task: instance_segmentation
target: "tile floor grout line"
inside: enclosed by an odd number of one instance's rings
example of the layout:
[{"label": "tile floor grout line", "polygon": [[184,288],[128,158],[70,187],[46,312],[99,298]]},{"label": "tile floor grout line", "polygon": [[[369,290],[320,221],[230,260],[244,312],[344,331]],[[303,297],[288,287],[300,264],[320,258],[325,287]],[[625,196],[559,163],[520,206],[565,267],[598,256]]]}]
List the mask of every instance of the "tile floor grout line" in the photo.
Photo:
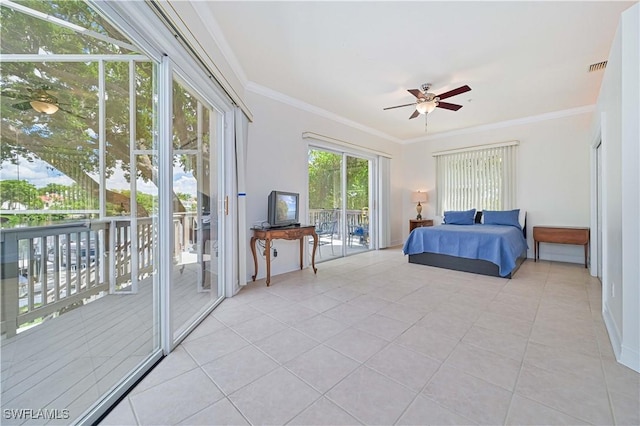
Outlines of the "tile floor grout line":
[{"label": "tile floor grout line", "polygon": [[[470,328],[467,330],[463,336],[458,339],[458,341],[444,360],[442,361],[437,360],[440,364],[436,370],[427,381],[421,388],[413,399],[410,403],[395,421],[394,424],[398,424],[397,423],[420,395],[422,395],[426,398],[449,411],[459,415],[467,419],[466,415],[465,415],[452,408],[441,405],[439,402],[434,400],[423,394],[424,391],[427,387],[433,380],[436,375],[441,371],[444,366],[446,362],[451,356],[455,350],[462,342],[464,337],[475,324],[475,321]],[[461,372],[464,374],[468,374],[469,373]]]},{"label": "tile floor grout line", "polygon": [[[513,389],[511,395],[509,399],[509,403],[503,419],[503,425],[506,425],[510,414],[512,410],[512,406],[514,397],[522,374],[529,346],[532,331],[535,324],[535,321],[539,313],[540,306],[540,302],[539,300],[536,309],[536,314],[533,319],[532,324],[522,357],[520,361],[520,365],[516,379],[513,385]],[[546,279],[545,284],[544,288],[546,288]]]},{"label": "tile floor grout line", "polygon": [[[508,416],[511,411],[514,396],[518,394],[518,397],[527,399],[550,409],[556,411],[574,419],[585,422],[589,424],[593,424],[591,422],[581,419],[559,408],[550,406],[542,401],[539,401],[529,396],[521,395],[516,392],[518,383],[525,365],[525,361],[529,346],[530,341],[530,336],[527,340],[527,344],[526,346],[518,376],[514,385],[514,388],[505,419],[504,424],[505,424],[509,417]],[[551,373],[555,372],[541,367],[536,367]],[[545,282],[545,289],[548,283],[548,273]],[[534,342],[533,343],[539,344],[541,343]],[[551,346],[544,345],[544,346],[551,347]]]},{"label": "tile floor grout line", "polygon": [[[536,302],[536,309],[533,321],[528,321],[530,325],[527,331],[527,336],[522,336],[518,334],[512,334],[508,331],[500,332],[490,327],[483,327],[479,322],[484,313],[491,312],[487,310],[488,303],[477,307],[479,314],[476,316],[471,324],[449,352],[444,361],[434,360],[437,364],[437,368],[431,375],[426,382],[417,392],[395,379],[367,364],[373,358],[384,351],[389,349],[392,345],[396,345],[406,351],[417,354],[428,359],[433,359],[425,354],[412,348],[403,346],[396,342],[399,338],[430,314],[437,311],[433,307],[424,313],[415,306],[402,304],[397,301],[389,300],[383,298],[387,303],[384,307],[367,314],[365,318],[355,322],[347,322],[323,315],[327,311],[319,312],[303,305],[304,301],[316,296],[323,295],[326,297],[331,297],[322,292],[315,291],[315,295],[308,297],[304,297],[305,292],[299,294],[296,290],[295,276],[288,284],[286,289],[283,287],[279,293],[271,293],[272,296],[283,298],[291,301],[292,306],[300,306],[314,311],[314,315],[301,321],[295,321],[286,323],[255,307],[247,303],[249,307],[255,309],[264,315],[277,321],[285,327],[282,331],[287,330],[301,333],[316,343],[313,347],[305,349],[302,353],[298,354],[292,359],[282,363],[273,358],[235,330],[236,324],[231,325],[221,322],[225,327],[231,329],[233,333],[249,343],[248,344],[228,354],[223,355],[223,357],[233,354],[248,347],[250,347],[257,350],[275,363],[275,367],[265,373],[261,373],[260,377],[251,381],[233,392],[236,392],[264,377],[264,376],[272,373],[276,369],[281,368],[289,374],[291,374],[320,395],[304,407],[301,410],[285,423],[291,423],[301,414],[307,410],[313,405],[325,398],[337,407],[340,411],[348,414],[353,417],[354,421],[362,422],[357,416],[353,415],[347,409],[331,399],[328,394],[331,390],[338,386],[350,377],[357,371],[363,367],[368,369],[415,394],[399,414],[394,423],[398,423],[401,419],[420,396],[426,398],[444,410],[468,418],[467,416],[455,410],[442,405],[436,401],[428,397],[423,394],[424,390],[432,383],[437,374],[441,372],[445,363],[449,361],[457,349],[460,348],[464,338],[468,335],[471,329],[476,326],[481,328],[506,337],[508,335],[517,336],[525,339],[524,352],[519,360],[519,368],[509,399],[503,419],[503,423],[507,422],[509,418],[514,412],[514,401],[518,385],[521,381],[525,366],[530,364],[525,362],[528,353],[534,343],[531,339],[536,322],[542,313],[541,309],[545,301],[544,294],[544,289],[548,283],[557,281],[562,278],[565,273],[563,269],[553,270],[551,263],[544,268],[540,269],[536,268],[521,269],[522,272],[529,272],[533,273],[539,271],[544,283],[543,290],[538,297],[537,292],[534,298]],[[303,356],[316,349],[321,346],[336,352],[356,362],[353,368],[343,377],[324,392],[321,391],[291,370],[287,364],[296,359]],[[327,341],[349,329],[360,332],[386,342],[365,360],[361,362],[328,345]],[[502,294],[508,294],[506,287],[509,283],[502,284],[498,290],[494,282],[485,281],[478,283],[470,279],[461,279],[460,275],[442,276],[439,275],[436,280],[432,280],[411,291],[410,294],[429,288],[439,291],[442,285],[435,282],[445,280],[456,283],[454,291],[447,295],[446,299],[455,304],[455,296],[464,296],[466,288],[470,288],[475,284],[487,285],[487,288],[491,288],[493,296],[490,301],[496,300]],[[393,338],[384,337],[379,336],[373,332],[358,328],[357,325],[375,315],[379,315],[390,320],[399,321],[409,327]],[[320,316],[340,323],[346,328],[344,328],[327,339],[321,340],[315,338],[298,328],[300,323]],[[357,297],[365,296],[370,297],[378,297],[375,292],[384,291],[384,287],[379,285],[373,285],[368,289],[365,281],[373,276],[369,275],[352,283],[344,282],[342,280],[346,273],[342,273],[348,264],[344,264],[338,265],[336,270],[341,272],[330,275],[341,282],[341,286],[333,287],[327,291],[339,289],[349,290],[359,294]],[[610,382],[611,378],[605,373],[604,361],[602,347],[603,344],[596,333],[598,325],[592,315],[590,324],[590,330],[595,333],[597,348],[598,348],[599,368],[605,379],[605,383],[607,390],[607,400],[610,414],[615,422],[615,417],[613,407],[613,402],[610,387]],[[386,309],[394,305],[399,307],[404,306],[412,309],[419,318],[406,323],[390,316],[391,310],[385,314],[379,314]],[[565,415],[578,420],[576,417],[557,408],[552,407],[528,397],[518,394],[518,397],[535,403],[548,408],[560,414]],[[495,384],[475,375],[464,371],[457,367],[449,366],[449,367],[461,372],[461,373],[503,389],[503,387]],[[412,269],[410,273],[406,273],[400,282],[404,281],[411,282],[416,279],[416,273]],[[220,387],[213,378],[207,374],[207,377],[222,391],[223,397],[230,401],[230,397]],[[290,288],[294,291],[292,299],[288,299],[281,294],[285,294]],[[371,264],[376,265],[371,260],[367,260],[359,270],[367,269]],[[345,301],[335,299],[338,303],[348,305],[359,306],[354,303],[350,303],[352,299]],[[390,268],[399,267],[405,263],[393,262],[388,263]],[[238,407],[232,404],[235,410],[239,412],[246,420],[248,420]],[[589,310],[592,314],[593,300],[589,298]],[[556,348],[559,346],[540,344],[546,347],[552,348]],[[527,277],[532,283],[536,282],[528,273]],[[581,275],[579,278],[575,278],[574,282],[586,278]],[[189,357],[195,361],[192,354],[188,351],[186,351]],[[197,367],[201,368],[204,372],[203,365],[196,363]],[[323,285],[318,280],[312,285]],[[496,352],[491,349],[481,348],[490,352]],[[466,342],[471,347],[479,347],[470,343]],[[260,304],[256,299],[250,303]],[[369,255],[368,259],[374,259],[374,255]],[[547,368],[543,368],[544,371],[553,372]],[[213,362],[222,357],[218,357],[209,362]],[[584,280],[582,285],[589,285]],[[527,297],[519,294],[517,296]],[[327,263],[327,268],[331,267]],[[604,404],[604,394],[602,400]],[[499,312],[495,315],[501,315]],[[487,323],[486,326],[492,325]],[[451,315],[455,315],[455,311]],[[393,330],[392,326],[389,330]],[[468,419],[473,422],[474,420]]]}]

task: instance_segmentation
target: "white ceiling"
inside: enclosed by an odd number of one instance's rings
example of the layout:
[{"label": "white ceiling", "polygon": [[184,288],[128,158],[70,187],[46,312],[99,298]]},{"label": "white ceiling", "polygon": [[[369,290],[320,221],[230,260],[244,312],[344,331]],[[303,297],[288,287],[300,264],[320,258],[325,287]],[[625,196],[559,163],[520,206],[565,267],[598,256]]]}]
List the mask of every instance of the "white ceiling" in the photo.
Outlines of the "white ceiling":
[{"label": "white ceiling", "polygon": [[[197,7],[209,8],[207,15],[214,17],[241,69],[239,73],[258,91],[266,88],[324,110],[402,141],[418,140],[434,134],[519,119],[592,105],[596,102],[603,71],[588,73],[589,64],[607,60],[621,12],[637,2],[551,2],[429,2],[197,2]],[[434,83],[431,92],[438,94],[466,84],[473,90],[446,100],[464,106],[457,112],[437,108],[429,117],[427,134],[423,115],[409,121],[413,106],[384,111],[384,107],[410,103],[416,99],[405,90],[419,88],[422,83]]]}]

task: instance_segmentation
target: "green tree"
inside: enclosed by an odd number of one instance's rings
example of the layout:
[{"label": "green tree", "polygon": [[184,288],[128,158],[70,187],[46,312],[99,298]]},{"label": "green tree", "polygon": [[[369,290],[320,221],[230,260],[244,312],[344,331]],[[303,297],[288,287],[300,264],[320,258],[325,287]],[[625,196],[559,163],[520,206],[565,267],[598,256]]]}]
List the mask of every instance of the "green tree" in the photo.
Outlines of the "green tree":
[{"label": "green tree", "polygon": [[[88,195],[87,200],[98,200],[101,189],[106,192],[107,210],[115,210],[130,203],[121,193],[100,188],[96,178],[100,164],[98,137],[100,126],[98,106],[99,82],[99,62],[48,62],[3,62],[0,83],[2,89],[0,161],[12,161],[20,156],[30,161],[42,159],[74,180]],[[0,9],[2,24],[0,28],[0,44],[2,53],[21,54],[39,54],[43,52],[59,54],[102,54],[125,55],[135,53],[117,45],[75,32],[49,21],[40,20],[2,5]],[[122,167],[126,179],[156,180],[154,160],[148,155],[136,155],[136,176],[131,175],[133,170],[130,166],[129,93],[130,70],[127,61],[105,61],[106,91],[104,129],[106,142],[104,163],[106,177],[111,176],[117,167]],[[84,2],[75,0],[59,1],[26,0],[19,3],[25,6],[117,39],[127,42],[102,16],[94,11]],[[137,149],[151,149],[153,144],[154,90],[154,68],[151,62],[137,62],[135,66],[136,115],[135,142]],[[197,99],[174,86],[174,146],[189,146],[196,139]],[[51,115],[39,113],[30,107],[29,101],[34,91],[43,89],[57,98],[61,110]],[[177,210],[185,210],[179,199],[174,197]]]},{"label": "green tree", "polygon": [[[157,197],[149,194],[138,192],[136,197],[136,201],[138,205],[139,209],[148,213],[142,216],[147,216],[150,214],[157,214],[158,210],[157,205]],[[130,190],[123,190],[119,192],[125,197],[130,198],[131,192]]]},{"label": "green tree", "polygon": [[[311,209],[332,209],[341,207],[342,201],[341,191],[342,155],[326,151],[311,149],[309,153],[308,167],[309,179],[309,203]],[[369,161],[358,158],[347,156],[347,209],[358,210],[369,206]]]},{"label": "green tree", "polygon": [[39,195],[54,194],[64,194],[64,192],[70,188],[66,185],[51,183],[50,183],[43,187],[38,189]]},{"label": "green tree", "polygon": [[4,180],[0,182],[0,204],[8,210],[17,210],[23,208],[31,210],[41,209],[43,207],[43,203],[39,196],[37,188],[33,185],[23,180]]},{"label": "green tree", "polygon": [[325,151],[315,150],[309,150],[309,169],[309,205],[311,209],[332,209],[341,207],[340,185],[341,173],[341,155]]}]

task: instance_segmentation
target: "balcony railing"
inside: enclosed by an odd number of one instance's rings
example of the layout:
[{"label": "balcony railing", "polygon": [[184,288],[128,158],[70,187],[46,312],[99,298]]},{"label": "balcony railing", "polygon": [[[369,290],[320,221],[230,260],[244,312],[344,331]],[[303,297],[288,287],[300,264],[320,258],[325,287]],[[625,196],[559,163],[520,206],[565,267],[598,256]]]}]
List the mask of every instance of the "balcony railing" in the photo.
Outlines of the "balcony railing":
[{"label": "balcony railing", "polygon": [[[34,325],[107,294],[129,294],[138,292],[138,283],[154,273],[157,229],[153,218],[116,218],[34,227],[5,229],[0,233],[1,279],[1,333],[6,337],[12,337],[21,329]],[[180,255],[196,238],[196,212],[174,214],[174,260],[179,259]]]},{"label": "balcony railing", "polygon": [[[360,210],[346,210],[345,220],[346,220],[346,229],[342,226],[342,217],[338,209],[309,209],[309,223],[318,227],[322,224],[337,222],[336,227],[333,227],[336,231],[332,237],[342,240],[351,247],[353,241],[359,242],[361,247],[368,247],[369,241],[369,213],[367,207]],[[346,236],[342,235],[344,228],[346,231]],[[321,227],[327,229],[326,224]]]},{"label": "balcony railing", "polygon": [[[309,224],[316,225],[323,223],[338,221],[338,230],[342,229],[342,221],[339,209],[309,209]],[[367,208],[362,210],[347,210],[346,215],[347,229],[356,226],[362,226],[360,227],[368,226],[369,222],[368,212]]]}]

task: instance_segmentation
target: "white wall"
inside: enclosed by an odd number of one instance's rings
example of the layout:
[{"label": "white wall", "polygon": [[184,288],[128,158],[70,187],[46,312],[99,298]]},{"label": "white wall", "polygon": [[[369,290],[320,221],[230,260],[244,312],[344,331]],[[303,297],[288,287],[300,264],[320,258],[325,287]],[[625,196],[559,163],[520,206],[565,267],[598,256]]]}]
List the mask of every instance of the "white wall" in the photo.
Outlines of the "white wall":
[{"label": "white wall", "polygon": [[621,21],[623,42],[622,47],[622,126],[622,225],[624,230],[623,237],[623,338],[621,347],[620,362],[640,372],[640,223],[638,219],[640,212],[640,46],[640,5],[637,5],[622,15]]},{"label": "white wall", "polygon": [[[603,314],[615,354],[620,362],[640,372],[640,227],[638,221],[640,210],[639,194],[640,182],[640,152],[639,148],[640,136],[638,121],[640,114],[639,62],[640,40],[639,21],[640,5],[636,5],[623,13],[610,53],[598,100],[594,126],[602,141],[603,207],[602,229],[603,239]],[[591,172],[595,181],[595,170]]]},{"label": "white wall", "polygon": [[[592,113],[580,109],[578,114],[467,134],[433,139],[406,145],[403,154],[403,165],[405,176],[406,188],[428,190],[429,200],[423,211],[422,217],[435,219],[436,181],[435,160],[432,156],[432,152],[471,146],[516,140],[520,142],[518,157],[518,185],[517,198],[519,208],[527,210],[527,237],[529,244],[529,257],[533,257],[532,225],[563,226],[590,226],[589,195],[589,148],[583,143],[588,137]],[[540,259],[584,263],[584,251],[582,246],[547,244],[540,243]],[[407,220],[416,216],[415,207],[410,201],[409,191],[405,191],[403,217]],[[408,229],[403,229],[403,238],[408,237]]]},{"label": "white wall", "polygon": [[[375,150],[391,154],[391,206],[401,206],[401,195],[397,189],[401,184],[402,179],[401,166],[401,145],[310,112],[247,90],[247,102],[254,115],[254,122],[249,125],[247,157],[247,228],[267,217],[267,199],[271,190],[280,190],[300,193],[301,212],[299,217],[302,223],[307,216],[307,189],[308,139],[302,139],[302,132],[313,132]],[[274,245],[278,252],[278,258],[272,258],[271,271],[272,276],[298,269],[298,241],[275,240]],[[402,236],[400,228],[401,212],[391,208],[391,243],[400,244]],[[251,279],[254,268],[250,249],[247,253],[247,282]],[[265,268],[264,259],[258,258],[259,278],[265,277]],[[317,272],[322,274],[322,267]]]}]

